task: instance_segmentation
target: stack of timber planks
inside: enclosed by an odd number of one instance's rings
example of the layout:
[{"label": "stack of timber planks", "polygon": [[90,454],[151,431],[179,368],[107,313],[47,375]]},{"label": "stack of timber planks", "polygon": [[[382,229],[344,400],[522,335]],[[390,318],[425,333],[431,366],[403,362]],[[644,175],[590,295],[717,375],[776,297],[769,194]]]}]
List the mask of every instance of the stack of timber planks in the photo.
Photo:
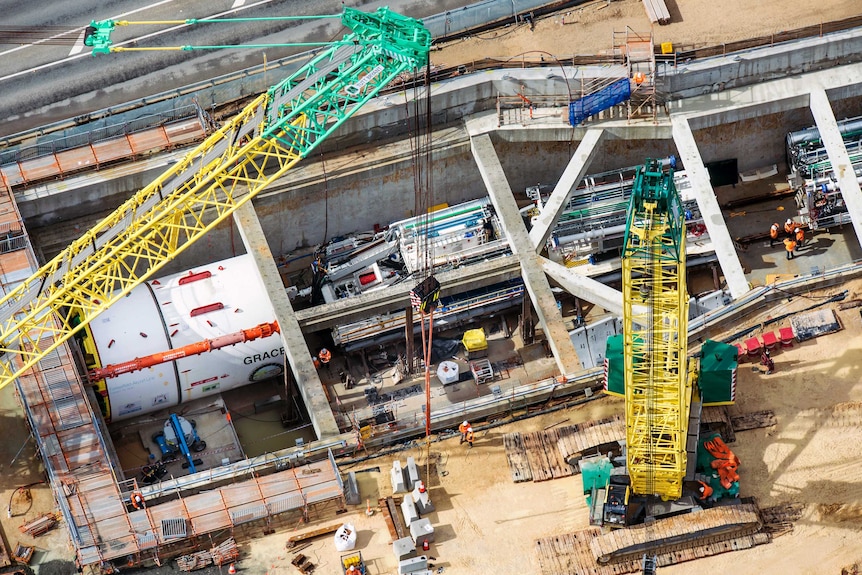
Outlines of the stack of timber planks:
[{"label": "stack of timber planks", "polygon": [[544,431],[521,433],[517,432],[505,434],[503,440],[509,469],[514,482],[537,481],[544,481],[573,475],[579,471],[573,462],[585,454],[592,454],[600,447],[604,448],[625,438],[624,422],[621,416],[612,417]]},{"label": "stack of timber planks", "polygon": [[664,0],[643,0],[643,3],[650,21],[662,25],[670,23],[670,15]]}]

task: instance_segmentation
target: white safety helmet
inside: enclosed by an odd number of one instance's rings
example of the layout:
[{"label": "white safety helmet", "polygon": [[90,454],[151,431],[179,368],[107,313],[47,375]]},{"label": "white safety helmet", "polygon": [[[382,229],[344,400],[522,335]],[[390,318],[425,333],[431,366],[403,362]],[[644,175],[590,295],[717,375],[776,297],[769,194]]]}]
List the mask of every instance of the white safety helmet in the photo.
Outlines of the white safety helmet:
[{"label": "white safety helmet", "polygon": [[468,421],[465,420],[463,423],[464,426],[469,427],[469,425]]},{"label": "white safety helmet", "polygon": [[801,229],[797,227],[794,231],[796,233],[800,232],[801,230]]},{"label": "white safety helmet", "polygon": [[791,219],[787,219],[786,224],[791,224],[793,223]]}]

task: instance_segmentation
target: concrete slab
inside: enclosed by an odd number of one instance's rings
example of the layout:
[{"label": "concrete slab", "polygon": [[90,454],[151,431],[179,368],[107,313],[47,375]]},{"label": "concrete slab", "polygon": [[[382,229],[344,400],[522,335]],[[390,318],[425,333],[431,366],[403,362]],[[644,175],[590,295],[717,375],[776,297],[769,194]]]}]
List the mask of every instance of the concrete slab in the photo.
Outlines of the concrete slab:
[{"label": "concrete slab", "polygon": [[687,118],[675,114],[671,119],[674,138],[706,226],[729,289],[734,298],[740,297],[750,289],[736,252],[735,246],[730,236],[710,182],[709,176],[698,149]]},{"label": "concrete slab", "polygon": [[621,292],[585,275],[540,256],[539,261],[542,269],[568,292],[573,295],[603,308],[614,315],[623,316],[623,297]]},{"label": "concrete slab", "polygon": [[577,359],[577,354],[565,328],[548,280],[540,266],[532,243],[522,220],[511,189],[489,136],[485,134],[471,138],[473,153],[486,187],[509,240],[513,253],[519,258],[525,287],[530,296],[541,326],[559,368],[563,374],[580,372],[580,364]]}]

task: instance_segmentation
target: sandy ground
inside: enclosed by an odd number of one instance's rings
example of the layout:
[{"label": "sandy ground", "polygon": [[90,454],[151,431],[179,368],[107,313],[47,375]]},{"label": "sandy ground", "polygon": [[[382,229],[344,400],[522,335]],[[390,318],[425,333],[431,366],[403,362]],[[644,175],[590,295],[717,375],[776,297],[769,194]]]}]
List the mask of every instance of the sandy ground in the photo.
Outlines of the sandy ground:
[{"label": "sandy ground", "polygon": [[[651,26],[641,0],[614,0],[609,4],[604,0],[596,0],[571,11],[545,17],[537,21],[533,31],[525,24],[473,36],[447,44],[443,50],[431,53],[432,64],[451,66],[487,57],[505,59],[523,55],[536,58],[542,50],[562,60],[565,56],[601,54],[611,52],[615,32],[623,32],[628,28],[637,34],[649,34]],[[855,0],[821,0],[815,9],[807,2],[779,0],[720,0],[665,0],[672,20],[668,25],[651,27],[655,43],[672,42],[677,51],[720,44],[847,18],[862,13],[862,7]]]}]

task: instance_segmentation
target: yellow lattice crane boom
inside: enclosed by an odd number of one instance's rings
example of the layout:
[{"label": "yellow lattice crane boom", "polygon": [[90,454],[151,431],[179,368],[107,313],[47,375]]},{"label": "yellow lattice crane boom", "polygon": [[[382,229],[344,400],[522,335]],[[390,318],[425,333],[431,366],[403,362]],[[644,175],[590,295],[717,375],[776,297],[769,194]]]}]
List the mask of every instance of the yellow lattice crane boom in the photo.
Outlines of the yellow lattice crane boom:
[{"label": "yellow lattice crane boom", "polygon": [[269,89],[187,155],[0,300],[0,388],[4,387],[80,330],[96,316],[148,278],[304,158],[364,104],[399,74],[427,64],[431,37],[420,21],[398,15],[383,7],[370,14],[345,7],[341,21],[352,32],[316,56],[288,78]]},{"label": "yellow lattice crane boom", "polygon": [[674,184],[672,169],[666,171],[660,161],[648,160],[637,172],[630,204],[622,258],[624,313],[624,363],[627,455],[627,472],[630,478],[632,492],[638,495],[657,495],[667,501],[681,497],[686,468],[686,442],[695,363],[689,366],[687,339],[688,299],[686,283],[685,224],[683,206]]}]

